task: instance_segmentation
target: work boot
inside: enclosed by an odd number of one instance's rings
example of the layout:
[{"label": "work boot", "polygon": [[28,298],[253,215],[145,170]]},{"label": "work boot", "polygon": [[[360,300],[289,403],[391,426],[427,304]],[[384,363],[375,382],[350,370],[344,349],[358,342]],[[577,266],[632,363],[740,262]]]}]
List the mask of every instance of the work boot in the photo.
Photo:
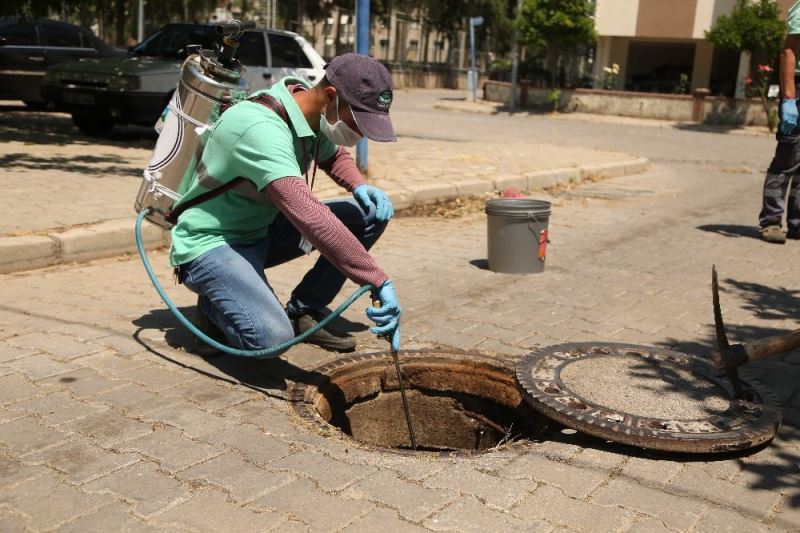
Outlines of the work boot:
[{"label": "work boot", "polygon": [[[203,333],[212,339],[222,344],[228,345],[227,337],[207,316],[201,309],[199,297],[195,313],[195,326]],[[215,357],[223,354],[222,351],[208,344],[195,335],[194,337],[195,343],[192,352],[203,357]]]},{"label": "work boot", "polygon": [[[329,324],[306,339],[304,342],[316,345],[328,350],[342,352],[349,352],[354,350],[356,346],[356,342],[355,337],[345,332],[338,330],[330,324]],[[300,335],[315,326],[327,316],[320,311],[314,310],[308,310],[304,314],[297,316],[289,316],[295,335]]]},{"label": "work boot", "polygon": [[782,244],[786,242],[786,236],[781,229],[780,225],[771,225],[760,228],[761,235],[761,239],[769,243]]}]

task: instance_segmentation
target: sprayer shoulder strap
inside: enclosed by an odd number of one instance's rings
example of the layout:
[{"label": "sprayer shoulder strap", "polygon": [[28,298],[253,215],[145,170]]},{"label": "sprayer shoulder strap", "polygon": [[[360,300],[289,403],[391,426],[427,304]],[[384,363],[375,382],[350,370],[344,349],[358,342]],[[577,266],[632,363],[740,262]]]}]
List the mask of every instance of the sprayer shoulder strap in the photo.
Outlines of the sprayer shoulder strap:
[{"label": "sprayer shoulder strap", "polygon": [[[222,194],[247,181],[247,178],[239,176],[219,187],[201,194],[194,198],[183,203],[166,213],[165,218],[171,224],[176,224],[180,215],[185,211],[190,208],[212,199]],[[251,100],[264,106],[270,109],[274,112],[291,128],[287,111],[280,101],[276,98],[268,94],[263,94]]]}]

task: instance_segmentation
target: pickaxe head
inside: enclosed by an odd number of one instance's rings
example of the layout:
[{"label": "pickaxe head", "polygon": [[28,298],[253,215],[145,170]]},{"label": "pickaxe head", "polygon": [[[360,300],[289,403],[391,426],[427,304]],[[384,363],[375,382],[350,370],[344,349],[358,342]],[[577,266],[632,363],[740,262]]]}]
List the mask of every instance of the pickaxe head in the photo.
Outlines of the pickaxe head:
[{"label": "pickaxe head", "polygon": [[733,387],[736,398],[743,399],[744,395],[738,375],[738,367],[744,364],[748,361],[744,346],[741,344],[730,345],[727,336],[719,302],[719,293],[717,273],[715,265],[712,265],[712,296],[716,335],[718,347],[718,351],[714,356],[714,362],[717,367],[725,371]]}]

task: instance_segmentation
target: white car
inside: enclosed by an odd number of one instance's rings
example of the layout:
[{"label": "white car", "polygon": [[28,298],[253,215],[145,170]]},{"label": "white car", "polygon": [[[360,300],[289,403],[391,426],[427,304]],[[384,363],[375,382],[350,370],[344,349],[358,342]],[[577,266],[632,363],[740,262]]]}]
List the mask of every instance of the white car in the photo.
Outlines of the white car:
[{"label": "white car", "polygon": [[[42,85],[42,94],[61,111],[70,112],[76,125],[86,134],[101,135],[108,132],[115,124],[134,124],[148,126],[155,124],[171,97],[178,83],[181,65],[186,57],[189,45],[200,45],[204,48],[211,48],[219,39],[212,24],[174,23],[162,27],[132,49],[128,57],[93,59],[53,66],[47,70]],[[285,76],[293,75],[314,84],[324,76],[324,61],[304,38],[292,32],[267,29],[248,30],[242,37],[235,56],[246,68],[245,76],[251,92],[268,87]]]}]

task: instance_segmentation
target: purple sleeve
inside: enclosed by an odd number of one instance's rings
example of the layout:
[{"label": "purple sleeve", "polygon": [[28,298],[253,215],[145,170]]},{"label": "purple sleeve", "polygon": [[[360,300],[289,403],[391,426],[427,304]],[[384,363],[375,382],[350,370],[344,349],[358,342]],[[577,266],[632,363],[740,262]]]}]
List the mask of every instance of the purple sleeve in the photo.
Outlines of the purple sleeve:
[{"label": "purple sleeve", "polygon": [[351,192],[359,185],[367,183],[357,167],[355,162],[346,149],[340,146],[334,156],[327,160],[319,163],[319,167],[323,170],[340,186],[350,192]]},{"label": "purple sleeve", "polygon": [[270,200],[312,244],[317,250],[348,278],[359,285],[369,284],[378,288],[389,278],[356,238],[328,208],[314,197],[310,189],[303,179],[287,177],[270,182],[265,189]]}]

